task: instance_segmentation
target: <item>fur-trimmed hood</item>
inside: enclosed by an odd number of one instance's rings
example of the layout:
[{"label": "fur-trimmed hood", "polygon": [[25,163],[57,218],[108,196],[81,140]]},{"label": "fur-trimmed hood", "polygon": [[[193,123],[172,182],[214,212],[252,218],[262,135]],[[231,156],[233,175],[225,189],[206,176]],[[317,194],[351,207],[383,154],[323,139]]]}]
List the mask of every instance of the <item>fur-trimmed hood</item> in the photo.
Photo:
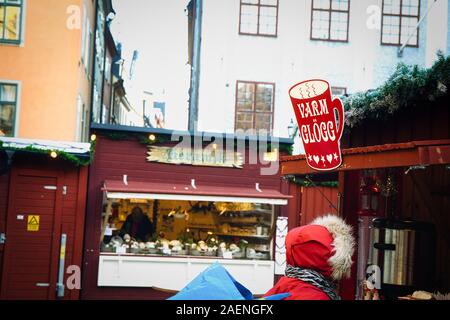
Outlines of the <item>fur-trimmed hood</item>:
[{"label": "fur-trimmed hood", "polygon": [[355,240],[352,234],[352,227],[346,223],[342,218],[334,215],[327,215],[314,220],[311,224],[294,229],[289,232],[286,238],[286,253],[287,263],[294,266],[316,270],[325,276],[334,280],[339,280],[346,276],[349,276],[352,263],[352,257],[354,252]]},{"label": "fur-trimmed hood", "polygon": [[355,240],[352,233],[353,233],[351,226],[345,223],[345,221],[339,217],[334,215],[329,215],[317,218],[310,224],[315,225],[319,225],[325,227],[331,234],[333,238],[332,246],[334,254],[327,260],[333,269],[332,276],[333,279],[338,280],[342,279],[344,276],[349,277],[352,264],[352,257],[354,253],[355,245]]}]

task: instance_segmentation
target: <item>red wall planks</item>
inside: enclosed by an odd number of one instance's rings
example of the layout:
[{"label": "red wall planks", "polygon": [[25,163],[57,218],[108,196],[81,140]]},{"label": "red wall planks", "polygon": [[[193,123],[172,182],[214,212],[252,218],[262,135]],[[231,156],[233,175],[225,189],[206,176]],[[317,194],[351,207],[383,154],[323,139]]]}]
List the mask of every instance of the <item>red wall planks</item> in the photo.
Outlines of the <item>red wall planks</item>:
[{"label": "red wall planks", "polygon": [[288,209],[289,213],[288,218],[288,229],[290,230],[301,225],[301,202],[302,200],[301,187],[294,183],[290,183],[289,186],[289,195],[293,196],[292,201],[291,199],[288,203]]},{"label": "red wall planks", "polygon": [[436,267],[435,272],[435,282],[436,290],[443,292],[450,292],[450,276],[448,272],[450,269],[450,215],[448,214],[450,211],[450,170],[443,166],[431,166],[424,170],[411,171],[406,175],[402,173],[402,188],[399,188],[401,197],[401,202],[398,213],[400,218],[411,218],[421,221],[427,221],[433,223],[436,228],[436,246],[437,254],[435,263]]},{"label": "red wall planks", "polygon": [[379,145],[391,143],[398,143],[414,141],[442,139],[450,139],[450,125],[449,106],[450,102],[448,98],[443,98],[432,104],[416,108],[412,110],[401,110],[394,115],[382,120],[367,120],[352,128],[343,134],[342,145],[346,148],[351,148],[365,146]]},{"label": "red wall planks", "polygon": [[[70,265],[78,265],[81,269],[84,231],[84,221],[86,201],[87,177],[88,167],[76,167],[69,163],[64,161],[56,160],[40,155],[29,155],[24,156],[19,154],[14,157],[13,165],[15,169],[20,170],[30,169],[37,171],[59,171],[62,179],[61,184],[67,187],[67,194],[61,197],[61,229],[59,233],[67,233],[66,257],[65,264],[66,268]],[[0,232],[4,232],[6,227],[6,217],[7,215],[6,204],[8,200],[9,180],[7,174],[0,177]],[[80,294],[79,290],[66,290],[65,299],[78,299]],[[3,264],[2,259],[1,244],[0,247],[0,269]],[[60,239],[56,239],[59,244]],[[55,250],[59,250],[59,246]],[[34,209],[31,206],[30,210]],[[66,280],[68,276],[66,273]]]},{"label": "red wall planks", "polygon": [[[4,233],[6,228],[6,224],[7,206],[8,200],[9,178],[9,174],[2,174],[4,175],[0,175],[0,233]],[[0,243],[0,276],[2,271],[3,261],[3,253],[4,245]],[[0,287],[1,285],[1,276],[0,277]]]},{"label": "red wall planks", "polygon": [[292,200],[290,200],[288,204],[289,220],[288,222],[290,230],[296,227],[308,224],[312,222],[317,217],[329,214],[337,214],[338,200],[338,188],[324,187],[319,186],[315,187],[306,187],[300,186],[294,183],[289,183],[289,195],[293,196]]},{"label": "red wall planks", "polygon": [[[0,232],[4,232],[6,224],[6,220],[7,204],[8,200],[9,178],[9,174],[3,174],[5,175],[0,175]],[[2,246],[0,244],[0,250],[2,250]]]},{"label": "red wall planks", "polygon": [[302,187],[301,206],[301,225],[307,224],[313,221],[317,217],[329,214],[337,214],[337,199],[338,189],[329,187],[321,187]]}]

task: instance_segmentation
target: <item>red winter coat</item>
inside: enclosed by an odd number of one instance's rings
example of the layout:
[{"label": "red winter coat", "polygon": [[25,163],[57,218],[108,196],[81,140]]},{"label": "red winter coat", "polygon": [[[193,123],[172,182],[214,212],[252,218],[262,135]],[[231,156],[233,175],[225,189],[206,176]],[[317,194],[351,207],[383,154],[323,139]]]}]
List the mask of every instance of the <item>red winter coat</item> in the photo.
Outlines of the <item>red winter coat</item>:
[{"label": "red winter coat", "polygon": [[[333,271],[327,260],[334,254],[332,244],[333,238],[329,231],[325,227],[317,225],[308,225],[293,229],[288,234],[286,238],[286,259],[287,263],[295,267],[300,267],[317,271],[329,279]],[[297,279],[290,278],[283,276],[272,289],[267,292],[265,296],[288,292],[292,295],[285,300],[330,300],[327,294],[318,288],[310,284]]]}]

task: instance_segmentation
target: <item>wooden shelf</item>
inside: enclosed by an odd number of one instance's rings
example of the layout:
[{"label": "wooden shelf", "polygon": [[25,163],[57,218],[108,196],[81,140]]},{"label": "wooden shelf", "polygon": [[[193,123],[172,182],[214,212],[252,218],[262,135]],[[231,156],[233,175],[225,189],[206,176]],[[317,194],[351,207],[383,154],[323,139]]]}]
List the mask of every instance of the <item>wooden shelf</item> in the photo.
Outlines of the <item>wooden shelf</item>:
[{"label": "wooden shelf", "polygon": [[[255,209],[257,210],[241,211],[226,211],[225,215],[229,214],[233,214],[233,215],[237,214],[248,215],[269,214],[271,214],[274,212],[271,210],[259,210]],[[232,217],[235,218],[240,218],[238,217]]]},{"label": "wooden shelf", "polygon": [[208,229],[215,230],[216,228],[216,226],[198,225],[189,225],[185,227],[188,229]]},{"label": "wooden shelf", "polygon": [[252,238],[264,239],[267,240],[271,238],[268,236],[253,235],[237,234],[233,234],[219,233],[215,233],[216,235],[221,236],[239,237]]},{"label": "wooden shelf", "polygon": [[237,224],[258,224],[258,220],[249,219],[241,218],[227,218],[223,219],[220,219],[220,223]]},{"label": "wooden shelf", "polygon": [[220,223],[222,224],[226,223],[232,225],[253,225],[262,224],[270,228],[271,227],[271,223],[268,221],[257,222],[243,221],[239,221],[236,219],[235,221],[227,220],[221,220]]}]

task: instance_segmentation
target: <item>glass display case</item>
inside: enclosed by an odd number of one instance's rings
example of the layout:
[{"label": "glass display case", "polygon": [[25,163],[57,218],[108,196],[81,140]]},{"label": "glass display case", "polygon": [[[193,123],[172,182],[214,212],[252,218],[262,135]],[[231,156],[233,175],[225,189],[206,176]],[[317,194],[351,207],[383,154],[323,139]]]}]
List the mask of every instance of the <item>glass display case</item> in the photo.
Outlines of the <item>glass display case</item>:
[{"label": "glass display case", "polygon": [[145,255],[212,257],[228,259],[243,259],[272,260],[274,225],[274,205],[270,204],[219,202],[189,201],[134,199],[109,199],[104,202],[103,211],[102,239],[100,239],[100,252],[107,253]]}]

